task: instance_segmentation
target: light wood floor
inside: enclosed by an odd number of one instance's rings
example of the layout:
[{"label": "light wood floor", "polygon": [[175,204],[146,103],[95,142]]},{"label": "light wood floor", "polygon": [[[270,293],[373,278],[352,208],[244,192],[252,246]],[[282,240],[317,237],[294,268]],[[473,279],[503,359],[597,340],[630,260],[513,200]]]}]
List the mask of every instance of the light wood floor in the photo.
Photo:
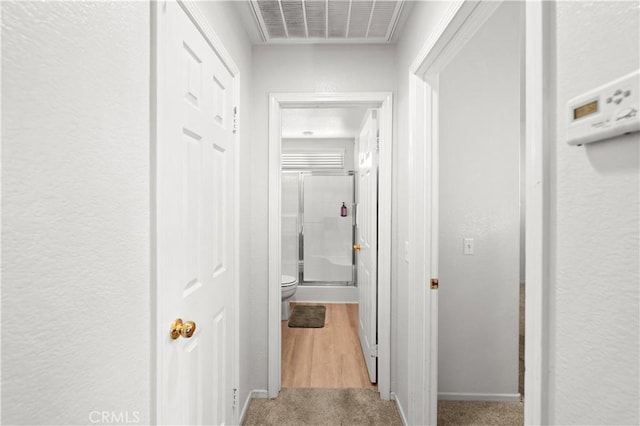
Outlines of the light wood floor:
[{"label": "light wood floor", "polygon": [[[315,388],[363,388],[376,389],[376,385],[370,383],[358,337],[358,304],[330,304],[321,304],[327,307],[326,313],[325,326],[321,328],[288,328],[288,321],[282,321],[282,387]],[[291,303],[292,311],[295,304]]]}]

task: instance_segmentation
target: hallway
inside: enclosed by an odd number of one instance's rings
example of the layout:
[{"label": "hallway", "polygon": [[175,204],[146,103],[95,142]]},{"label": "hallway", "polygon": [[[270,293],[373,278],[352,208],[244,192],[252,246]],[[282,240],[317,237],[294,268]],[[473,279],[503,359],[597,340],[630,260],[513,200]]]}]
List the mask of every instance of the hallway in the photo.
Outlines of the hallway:
[{"label": "hallway", "polygon": [[[640,425],[640,107],[640,1],[290,0],[32,1],[0,0],[2,48],[1,250],[2,336],[0,423],[15,425],[60,424],[393,424],[424,425],[471,424],[521,424],[491,401],[505,401],[522,411],[520,395],[526,387],[524,424]],[[346,138],[342,133],[321,136],[302,119],[295,140],[328,142],[307,156],[333,158],[332,174],[354,165],[379,163],[377,209],[352,207],[344,220],[341,200],[330,205],[331,222],[364,223],[363,211],[378,212],[372,272],[326,298],[305,297],[301,279],[298,300],[359,302],[360,321],[350,305],[328,313],[325,329],[291,329],[281,322],[282,272],[281,207],[282,126],[287,109],[385,108],[371,149],[348,159],[333,141]],[[526,337],[521,325],[518,353],[517,283],[526,281]],[[525,252],[521,278],[495,260]],[[495,20],[524,29],[522,34],[483,31]],[[503,236],[525,218],[519,244]],[[523,12],[509,20],[500,12],[520,3]],[[496,198],[496,188],[510,187],[509,202]],[[360,353],[355,325],[369,336]],[[515,376],[526,352],[526,381]],[[377,362],[377,385],[369,384],[363,361],[372,377]],[[507,178],[496,175],[503,166],[513,172]],[[28,320],[30,332],[16,334]],[[327,248],[340,239],[325,238]]]}]

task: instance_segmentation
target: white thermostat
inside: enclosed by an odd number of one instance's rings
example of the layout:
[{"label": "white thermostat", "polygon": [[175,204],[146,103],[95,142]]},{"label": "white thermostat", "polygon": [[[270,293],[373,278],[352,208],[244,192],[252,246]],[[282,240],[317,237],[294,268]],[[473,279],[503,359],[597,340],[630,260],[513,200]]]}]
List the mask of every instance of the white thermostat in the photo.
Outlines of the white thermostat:
[{"label": "white thermostat", "polygon": [[625,76],[569,101],[568,106],[569,118],[567,130],[567,144],[572,145],[580,145],[612,138],[624,134],[640,131],[639,97],[640,79],[640,69]]}]

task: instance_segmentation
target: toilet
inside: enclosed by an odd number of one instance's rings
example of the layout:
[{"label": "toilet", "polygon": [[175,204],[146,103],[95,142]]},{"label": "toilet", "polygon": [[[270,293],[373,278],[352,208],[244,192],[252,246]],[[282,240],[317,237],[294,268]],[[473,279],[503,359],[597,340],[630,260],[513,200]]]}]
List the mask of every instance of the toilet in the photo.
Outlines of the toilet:
[{"label": "toilet", "polygon": [[288,320],[290,315],[290,305],[288,300],[295,294],[298,284],[297,278],[289,275],[282,275],[281,284],[281,289],[282,311],[281,320]]}]

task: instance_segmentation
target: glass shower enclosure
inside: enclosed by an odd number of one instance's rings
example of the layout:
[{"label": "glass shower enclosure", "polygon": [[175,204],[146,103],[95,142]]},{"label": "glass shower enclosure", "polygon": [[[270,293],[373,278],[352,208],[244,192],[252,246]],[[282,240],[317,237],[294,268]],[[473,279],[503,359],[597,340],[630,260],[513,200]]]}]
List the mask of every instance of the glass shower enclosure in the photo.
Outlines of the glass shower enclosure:
[{"label": "glass shower enclosure", "polygon": [[353,247],[355,232],[354,207],[355,181],[353,172],[283,171],[282,180],[282,223],[283,239],[282,243],[283,273],[291,275],[296,271],[301,285],[355,285],[355,272]]}]

